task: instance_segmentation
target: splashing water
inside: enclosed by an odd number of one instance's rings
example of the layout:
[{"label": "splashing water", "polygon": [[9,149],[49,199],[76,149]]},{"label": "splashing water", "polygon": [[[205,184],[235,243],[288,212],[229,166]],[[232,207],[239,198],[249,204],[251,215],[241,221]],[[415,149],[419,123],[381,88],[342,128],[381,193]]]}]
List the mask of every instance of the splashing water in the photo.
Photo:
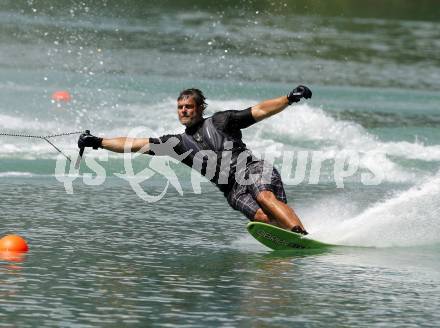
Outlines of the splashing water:
[{"label": "splashing water", "polygon": [[[426,245],[440,243],[440,200],[438,196],[440,192],[440,172],[434,176],[419,184],[393,197],[372,205],[356,216],[343,218],[341,221],[327,220],[323,224],[318,221],[313,222],[311,226],[311,237],[331,243],[344,245],[385,247],[400,246]],[[349,207],[354,205],[339,203],[339,206],[343,207],[350,212]],[[325,213],[321,213],[324,218]]]}]

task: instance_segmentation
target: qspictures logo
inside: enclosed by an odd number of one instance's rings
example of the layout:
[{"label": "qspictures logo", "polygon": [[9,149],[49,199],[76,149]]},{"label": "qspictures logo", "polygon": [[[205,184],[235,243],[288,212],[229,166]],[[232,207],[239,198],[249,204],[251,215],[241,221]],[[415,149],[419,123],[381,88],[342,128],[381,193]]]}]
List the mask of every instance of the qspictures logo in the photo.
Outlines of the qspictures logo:
[{"label": "qspictures logo", "polygon": [[[182,154],[176,152],[176,147],[180,141],[177,137],[171,137],[159,144],[152,144],[135,152],[130,152],[132,145],[128,141],[124,146],[123,162],[125,173],[113,173],[113,175],[125,181],[140,198],[147,202],[156,202],[163,198],[171,186],[183,197],[184,192],[179,177],[173,169],[171,164],[179,164],[190,156],[192,161],[191,184],[193,193],[200,194],[202,184],[218,175],[217,184],[230,183],[229,175],[234,174],[234,181],[241,185],[248,185],[257,179],[262,179],[263,183],[270,184],[275,158],[271,152],[263,153],[260,157],[264,162],[264,168],[262,174],[250,174],[247,170],[249,151],[244,151],[237,156],[233,170],[231,174],[232,154],[231,145],[225,143],[223,152],[217,153],[211,150],[204,150],[194,153],[191,149]],[[307,183],[313,185],[318,184],[321,178],[323,165],[327,160],[326,177],[331,176],[337,188],[344,188],[346,180],[356,175],[362,184],[369,186],[378,185],[384,180],[384,173],[379,165],[367,165],[381,159],[386,155],[379,152],[362,153],[344,150],[327,154],[322,151],[283,151],[281,158],[281,164],[278,166],[284,185],[291,186]],[[92,173],[81,173],[75,168],[74,161],[68,162],[64,156],[57,156],[55,172],[56,179],[63,184],[67,194],[74,194],[73,182],[81,178],[84,184],[94,186],[104,184],[107,177],[107,172],[100,162],[108,162],[108,151],[102,151],[99,156],[99,160],[87,155],[83,163]],[[159,194],[149,194],[148,180],[157,175],[164,177],[167,182]],[[132,162],[139,156],[146,156],[147,150],[151,150],[154,154],[143,169],[136,173]],[[134,138],[143,134],[144,130],[140,129],[132,129],[127,137]]]}]

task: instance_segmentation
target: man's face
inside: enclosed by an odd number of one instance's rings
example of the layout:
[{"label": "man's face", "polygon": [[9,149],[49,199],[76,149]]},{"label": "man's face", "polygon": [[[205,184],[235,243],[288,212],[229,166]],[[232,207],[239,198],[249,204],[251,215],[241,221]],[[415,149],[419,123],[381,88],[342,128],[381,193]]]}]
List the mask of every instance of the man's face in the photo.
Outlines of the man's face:
[{"label": "man's face", "polygon": [[189,127],[201,120],[202,116],[202,111],[197,106],[192,96],[184,97],[177,102],[177,108],[179,120],[181,123],[187,127]]}]

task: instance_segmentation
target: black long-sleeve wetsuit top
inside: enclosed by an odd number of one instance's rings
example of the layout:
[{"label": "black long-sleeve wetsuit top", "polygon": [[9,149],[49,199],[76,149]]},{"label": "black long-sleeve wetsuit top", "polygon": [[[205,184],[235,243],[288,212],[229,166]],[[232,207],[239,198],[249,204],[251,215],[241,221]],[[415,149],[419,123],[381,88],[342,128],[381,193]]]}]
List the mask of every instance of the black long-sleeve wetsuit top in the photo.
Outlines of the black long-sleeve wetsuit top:
[{"label": "black long-sleeve wetsuit top", "polygon": [[195,125],[186,128],[185,132],[181,134],[165,135],[158,138],[149,138],[150,150],[149,155],[167,155],[177,159],[187,165],[198,171],[216,185],[222,191],[226,193],[230,190],[235,182],[236,171],[245,169],[246,165],[251,162],[257,160],[243,142],[241,130],[250,126],[256,122],[251,113],[251,107],[241,111],[234,110],[230,110],[218,112],[210,117],[203,119]]}]

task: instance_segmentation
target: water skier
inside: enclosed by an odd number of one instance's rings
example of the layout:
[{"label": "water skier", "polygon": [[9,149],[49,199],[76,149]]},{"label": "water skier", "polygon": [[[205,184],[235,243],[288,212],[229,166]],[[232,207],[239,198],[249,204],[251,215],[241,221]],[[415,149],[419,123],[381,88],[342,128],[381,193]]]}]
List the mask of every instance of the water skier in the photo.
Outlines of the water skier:
[{"label": "water skier", "polygon": [[[301,98],[307,99],[312,97],[312,92],[308,87],[300,85],[285,96],[267,100],[243,110],[230,110],[218,112],[207,118],[202,117],[207,106],[203,92],[197,89],[188,89],[181,92],[177,99],[177,112],[179,120],[186,128],[184,134],[166,135],[156,138],[130,138],[126,137],[110,138],[101,138],[85,133],[79,137],[78,144],[79,148],[90,147],[96,149],[101,148],[120,153],[127,151],[135,152],[140,151],[152,155],[168,155],[197,170],[203,175],[210,179],[223,193],[231,207],[241,212],[250,220],[277,225],[287,230],[306,235],[306,230],[293,209],[287,205],[287,199],[279,172],[271,165],[255,157],[243,142],[241,130],[280,112],[293,103],[299,102]],[[166,149],[167,142],[173,140],[172,152]]]}]

